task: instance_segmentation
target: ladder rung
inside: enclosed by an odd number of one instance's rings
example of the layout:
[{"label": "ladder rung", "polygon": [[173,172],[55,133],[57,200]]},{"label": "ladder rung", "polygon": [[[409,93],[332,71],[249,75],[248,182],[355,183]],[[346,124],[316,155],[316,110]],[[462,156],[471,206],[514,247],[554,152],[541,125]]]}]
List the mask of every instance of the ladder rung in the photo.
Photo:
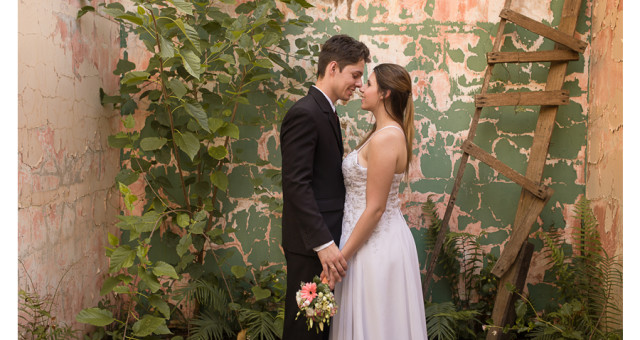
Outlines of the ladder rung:
[{"label": "ladder rung", "polygon": [[467,139],[462,145],[463,151],[481,161],[516,183],[533,194],[535,196],[543,200],[549,195],[549,191],[547,187],[538,184],[532,181],[511,168],[494,157]]},{"label": "ladder rung", "polygon": [[487,60],[488,64],[503,63],[520,63],[543,62],[574,61],[579,60],[579,54],[576,52],[568,50],[551,50],[547,51],[525,52],[491,52],[487,53]]},{"label": "ladder rung", "polygon": [[567,34],[552,28],[544,24],[509,9],[503,9],[499,16],[502,18],[508,20],[530,31],[550,39],[556,42],[566,46],[577,52],[583,53],[588,44]]},{"label": "ladder rung", "polygon": [[569,95],[567,90],[557,90],[555,91],[516,92],[480,94],[475,96],[475,101],[476,107],[507,106],[532,106],[555,105],[565,105],[569,103]]}]

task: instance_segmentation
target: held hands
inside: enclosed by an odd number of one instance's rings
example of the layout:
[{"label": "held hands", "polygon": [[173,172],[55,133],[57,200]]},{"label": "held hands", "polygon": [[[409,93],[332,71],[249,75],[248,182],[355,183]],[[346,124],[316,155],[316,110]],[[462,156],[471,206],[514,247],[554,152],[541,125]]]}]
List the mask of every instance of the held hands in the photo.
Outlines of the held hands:
[{"label": "held hands", "polygon": [[319,258],[323,267],[323,271],[321,275],[321,279],[324,278],[328,279],[329,285],[331,289],[334,289],[336,282],[341,282],[342,278],[346,275],[347,263],[339,249],[335,244],[331,244],[330,246],[317,252]]}]

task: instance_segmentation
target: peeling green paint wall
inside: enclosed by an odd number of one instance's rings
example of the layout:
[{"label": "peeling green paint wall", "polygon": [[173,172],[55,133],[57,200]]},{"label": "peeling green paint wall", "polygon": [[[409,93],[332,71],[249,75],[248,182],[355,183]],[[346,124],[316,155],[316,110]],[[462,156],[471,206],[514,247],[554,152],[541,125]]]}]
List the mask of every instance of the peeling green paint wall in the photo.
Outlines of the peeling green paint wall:
[{"label": "peeling green paint wall", "polygon": [[[486,0],[368,1],[325,0],[311,2],[315,7],[305,13],[315,19],[310,28],[288,31],[292,54],[296,49],[296,39],[303,39],[312,45],[321,43],[334,34],[348,34],[366,43],[371,49],[373,61],[367,68],[383,62],[393,62],[405,66],[413,78],[414,86],[416,140],[414,150],[415,157],[407,184],[401,188],[403,210],[417,242],[423,272],[426,254],[422,239],[426,230],[420,207],[431,195],[442,217],[462,153],[460,147],[466,136],[474,109],[474,95],[479,92],[487,65],[485,54],[491,51],[503,2]],[[281,189],[265,178],[266,192],[255,192],[252,182],[280,169],[278,134],[279,121],[291,102],[283,108],[273,107],[268,116],[256,117],[254,108],[243,107],[244,118],[254,121],[241,126],[240,139],[231,145],[237,155],[230,173],[230,188],[224,200],[225,226],[236,228],[233,242],[224,247],[237,247],[240,251],[233,259],[256,267],[266,260],[270,266],[281,266],[285,262],[280,246],[280,215],[269,203],[281,200]],[[556,191],[534,225],[532,232],[554,225],[565,229],[568,236],[574,224],[573,207],[585,190],[585,163],[589,48],[579,61],[570,62],[564,88],[570,91],[571,103],[559,109],[542,181]],[[486,233],[479,239],[485,250],[498,256],[510,233],[521,188],[485,165],[471,158],[466,170],[451,221],[451,228],[476,234]],[[505,107],[499,109],[487,108],[483,111],[474,142],[488,152],[521,173],[525,173],[539,107]],[[531,91],[544,89],[549,63],[532,63],[495,66],[490,91]],[[361,110],[358,96],[345,105],[338,105],[347,154],[371,126],[372,116]],[[508,23],[505,33],[504,51],[528,51],[553,49],[555,43]],[[511,8],[554,27],[559,24],[563,0],[526,2],[514,0]],[[529,292],[543,302],[550,285],[543,283],[544,273],[540,239],[531,237],[536,247],[527,283]],[[297,68],[300,84],[281,84],[285,87],[293,86],[305,93],[309,84],[315,80],[315,65],[311,63],[311,56],[301,58],[290,55],[288,62]],[[577,28],[577,37],[589,42],[592,0],[583,1]],[[432,296],[437,302],[448,289],[444,282],[436,282]],[[252,103],[259,105],[267,103],[269,99],[256,96]],[[260,160],[258,167],[248,164]]]}]

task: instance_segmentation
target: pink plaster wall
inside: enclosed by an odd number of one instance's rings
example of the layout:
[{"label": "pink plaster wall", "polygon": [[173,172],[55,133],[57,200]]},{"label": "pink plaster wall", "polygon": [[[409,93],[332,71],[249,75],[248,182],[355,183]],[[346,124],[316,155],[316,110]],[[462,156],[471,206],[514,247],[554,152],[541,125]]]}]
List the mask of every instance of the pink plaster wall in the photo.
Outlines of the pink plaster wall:
[{"label": "pink plaster wall", "polygon": [[118,211],[118,197],[113,178],[119,169],[119,152],[107,145],[107,136],[117,131],[119,118],[117,112],[101,106],[99,96],[100,86],[109,92],[117,91],[118,78],[112,74],[119,56],[119,26],[114,22],[93,13],[86,14],[80,21],[76,19],[78,9],[87,4],[97,5],[97,1],[62,0],[36,1],[19,0],[18,9],[18,126],[18,255],[24,266],[18,265],[19,288],[35,290],[42,296],[53,293],[60,282],[53,310],[57,320],[82,328],[75,321],[75,315],[83,308],[97,304],[103,277],[107,270],[107,259],[104,255],[107,231],[114,232],[114,221]]},{"label": "pink plaster wall", "polygon": [[[598,220],[603,244],[609,255],[617,255],[622,262],[623,244],[623,6],[623,0],[596,0],[593,7],[590,75],[588,128],[586,197],[592,201],[592,207]],[[622,290],[618,290],[618,296],[622,301]]]}]

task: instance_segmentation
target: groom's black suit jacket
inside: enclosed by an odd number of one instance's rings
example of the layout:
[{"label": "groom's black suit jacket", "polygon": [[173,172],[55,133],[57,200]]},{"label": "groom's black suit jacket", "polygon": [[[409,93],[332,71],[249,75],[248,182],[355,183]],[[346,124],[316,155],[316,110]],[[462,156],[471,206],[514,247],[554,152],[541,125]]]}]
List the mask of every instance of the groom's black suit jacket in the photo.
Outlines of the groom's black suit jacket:
[{"label": "groom's black suit jacket", "polygon": [[344,150],[341,133],[337,118],[324,94],[315,87],[311,87],[307,95],[294,104],[287,113],[282,122],[280,136],[282,159],[283,211],[282,230],[282,245],[285,251],[308,256],[316,256],[313,248],[333,240],[339,245],[345,196],[345,190],[341,167]]}]

